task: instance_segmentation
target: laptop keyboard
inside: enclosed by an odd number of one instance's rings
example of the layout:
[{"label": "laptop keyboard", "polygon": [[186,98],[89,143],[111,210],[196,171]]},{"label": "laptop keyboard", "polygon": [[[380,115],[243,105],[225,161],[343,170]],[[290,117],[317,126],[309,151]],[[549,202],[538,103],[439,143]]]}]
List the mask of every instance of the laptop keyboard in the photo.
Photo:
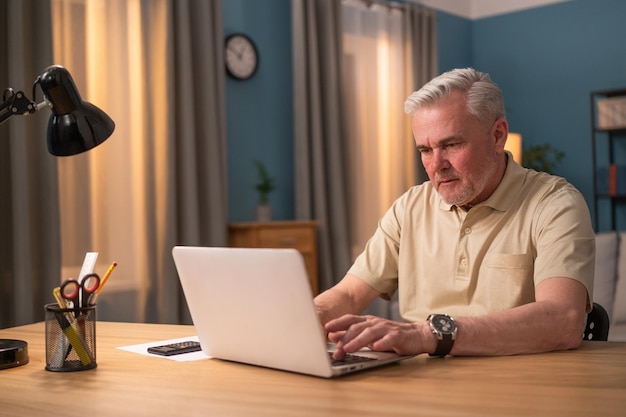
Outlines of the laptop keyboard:
[{"label": "laptop keyboard", "polygon": [[348,354],[346,354],[342,360],[337,360],[332,357],[333,352],[328,352],[331,362],[333,366],[352,364],[357,363],[370,361],[376,358],[372,358],[363,356]]}]

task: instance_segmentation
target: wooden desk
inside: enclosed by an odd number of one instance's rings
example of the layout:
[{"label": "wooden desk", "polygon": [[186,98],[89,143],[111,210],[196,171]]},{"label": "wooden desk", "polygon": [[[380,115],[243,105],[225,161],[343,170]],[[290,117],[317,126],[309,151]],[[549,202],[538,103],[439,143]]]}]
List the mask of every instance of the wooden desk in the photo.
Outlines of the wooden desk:
[{"label": "wooden desk", "polygon": [[45,370],[44,323],[0,330],[0,337],[26,340],[29,344],[30,364],[0,371],[0,412],[2,416],[177,416],[430,416],[623,416],[626,412],[626,343],[585,342],[580,350],[536,355],[486,358],[430,358],[423,355],[395,365],[330,380],[215,360],[179,362],[145,356],[120,350],[115,347],[188,336],[195,333],[192,326],[159,325],[97,322],[97,369],[71,373],[53,373]]},{"label": "wooden desk", "polygon": [[318,282],[317,221],[273,221],[271,222],[253,222],[231,223],[229,227],[229,246],[234,247],[263,248],[293,248],[298,250],[303,256],[312,290],[313,296],[318,294]]}]

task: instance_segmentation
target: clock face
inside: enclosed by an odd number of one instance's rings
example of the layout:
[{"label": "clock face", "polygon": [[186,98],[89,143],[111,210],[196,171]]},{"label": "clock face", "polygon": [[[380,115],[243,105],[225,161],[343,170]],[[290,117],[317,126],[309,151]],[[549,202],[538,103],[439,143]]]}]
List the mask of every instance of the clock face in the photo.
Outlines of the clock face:
[{"label": "clock face", "polygon": [[250,78],[255,72],[258,66],[258,55],[256,47],[248,36],[241,34],[235,34],[227,37],[225,44],[225,62],[228,73],[235,78],[242,80]]}]

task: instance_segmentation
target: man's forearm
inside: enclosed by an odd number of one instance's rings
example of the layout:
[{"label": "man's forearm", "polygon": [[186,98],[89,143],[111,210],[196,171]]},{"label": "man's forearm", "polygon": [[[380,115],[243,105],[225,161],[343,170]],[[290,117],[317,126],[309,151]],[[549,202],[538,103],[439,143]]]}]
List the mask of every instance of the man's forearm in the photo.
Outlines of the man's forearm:
[{"label": "man's forearm", "polygon": [[317,314],[321,324],[324,325],[329,321],[345,314],[358,314],[359,312],[352,311],[350,299],[346,295],[335,288],[331,288],[315,297],[314,302]]},{"label": "man's forearm", "polygon": [[[454,317],[458,331],[450,354],[460,356],[491,356],[535,353],[576,348],[580,345],[586,315],[587,291],[581,283],[567,278],[552,278],[545,280],[536,287],[536,301],[517,307],[476,317]],[[406,354],[434,353],[437,349],[437,339],[425,320],[412,323],[403,323],[372,316],[360,316],[352,310],[350,315],[342,315],[347,311],[340,308],[343,304],[332,298],[338,293],[331,292],[318,300],[322,322],[326,324],[325,328],[331,340],[335,342],[341,352],[351,353],[368,346],[375,350],[390,351]],[[334,308],[324,311],[326,303]],[[329,323],[334,316],[344,316]]]},{"label": "man's forearm", "polygon": [[357,277],[348,274],[335,286],[315,297],[314,302],[318,317],[323,326],[329,321],[347,314],[361,314],[379,294],[376,290]]},{"label": "man's forearm", "polygon": [[568,279],[555,279],[542,283],[542,289],[552,286],[558,289],[563,298],[551,296],[544,297],[538,290],[538,301],[511,309],[479,317],[457,318],[458,331],[457,339],[451,353],[455,355],[481,356],[523,354],[576,348],[581,344],[586,315],[584,310],[586,293],[582,285]]}]

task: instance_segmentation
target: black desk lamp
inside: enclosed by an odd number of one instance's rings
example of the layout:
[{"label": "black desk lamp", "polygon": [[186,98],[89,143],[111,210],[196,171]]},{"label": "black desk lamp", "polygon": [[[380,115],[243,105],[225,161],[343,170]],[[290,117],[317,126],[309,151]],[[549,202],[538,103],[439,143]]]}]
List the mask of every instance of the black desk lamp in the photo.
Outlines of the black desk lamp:
[{"label": "black desk lamp", "polygon": [[[66,156],[78,154],[91,149],[103,142],[111,135],[116,125],[109,116],[95,106],[82,100],[70,74],[66,69],[58,65],[54,65],[47,68],[43,74],[36,79],[33,85],[33,100],[28,99],[22,91],[14,92],[10,87],[4,91],[0,108],[0,124],[15,115],[25,115],[34,113],[44,107],[49,106],[52,110],[52,114],[49,120],[47,132],[48,149],[51,154],[57,156]],[[27,343],[20,340],[0,339],[0,370],[23,365],[29,362]],[[44,101],[38,104],[34,101],[37,84],[41,87],[44,95]]]},{"label": "black desk lamp", "polygon": [[[66,156],[78,154],[91,149],[103,142],[111,135],[115,127],[113,120],[105,113],[95,106],[82,100],[69,72],[62,66],[54,65],[47,68],[44,73],[37,78],[33,85],[33,100],[28,99],[22,91],[15,92],[10,88],[5,90],[2,98],[3,102],[0,106],[0,123],[15,115],[25,115],[33,113],[47,106],[51,107],[52,113],[48,123],[47,136],[48,149],[51,154],[57,156]],[[37,84],[41,87],[44,95],[44,101],[38,104],[34,101]]]}]

